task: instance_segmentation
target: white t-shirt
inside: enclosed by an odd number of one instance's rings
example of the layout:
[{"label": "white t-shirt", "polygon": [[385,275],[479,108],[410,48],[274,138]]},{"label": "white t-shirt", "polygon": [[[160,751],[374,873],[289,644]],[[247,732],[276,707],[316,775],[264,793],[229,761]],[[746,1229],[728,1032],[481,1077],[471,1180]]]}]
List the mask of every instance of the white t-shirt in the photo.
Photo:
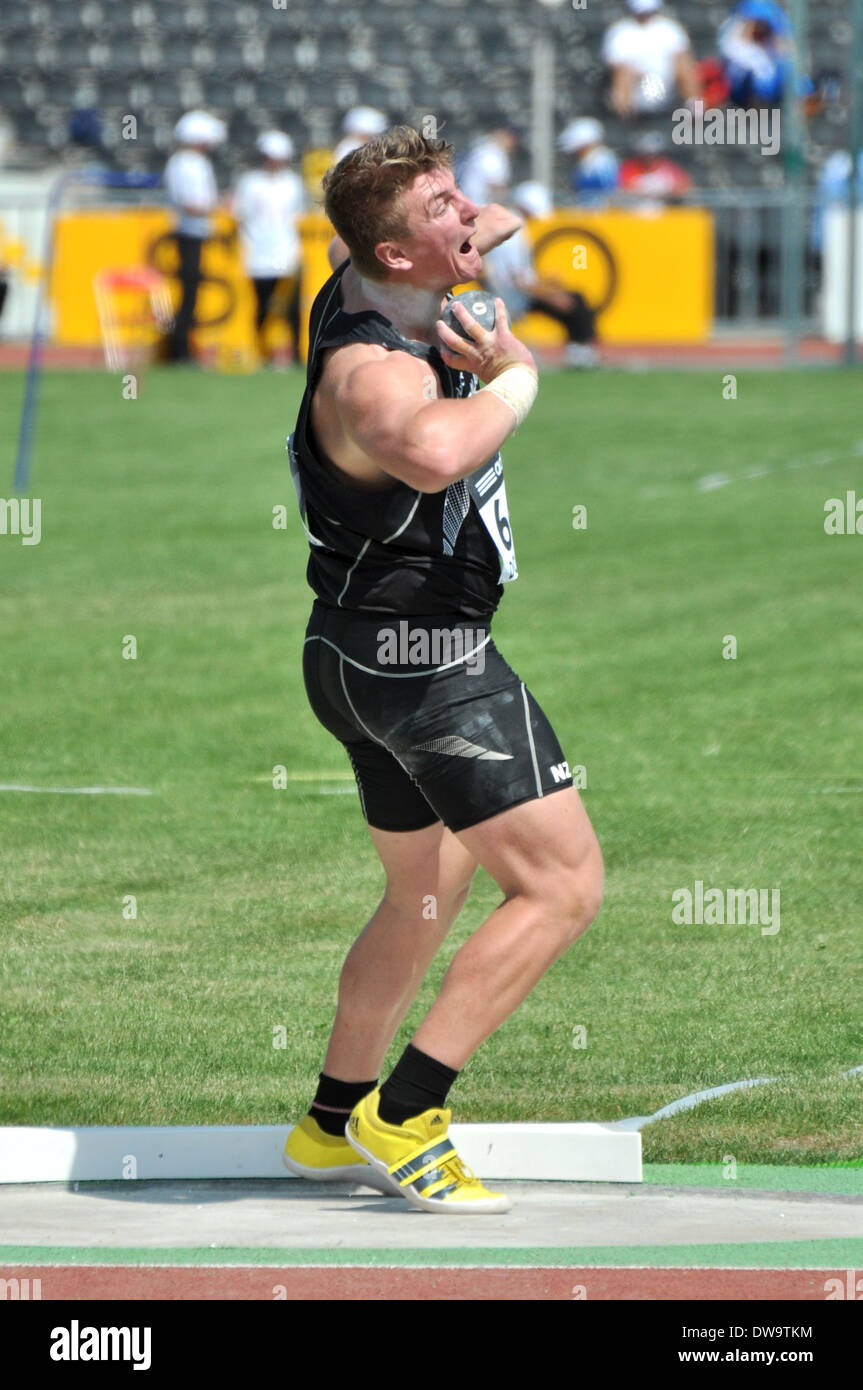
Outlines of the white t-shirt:
[{"label": "white t-shirt", "polygon": [[459,187],[468,199],[479,206],[484,206],[494,198],[499,198],[502,190],[509,185],[511,174],[511,166],[508,154],[492,140],[480,140],[469,152],[460,170]]},{"label": "white t-shirt", "polygon": [[533,265],[530,241],[524,229],[520,228],[511,236],[489,251],[483,256],[484,277],[496,290],[516,286],[519,279],[524,276],[533,278]]},{"label": "white t-shirt", "polygon": [[179,149],[168,159],[164,174],[164,180],[170,201],[179,214],[178,231],[186,235],[205,238],[211,234],[211,220],[208,215],[194,216],[184,214],[179,210],[184,206],[192,206],[205,209],[208,213],[216,206],[218,199],[218,190],[212,166],[208,158],[201,152],[193,149]]},{"label": "white t-shirt", "polygon": [[603,42],[603,58],[608,65],[625,65],[632,68],[641,76],[650,74],[660,77],[669,92],[674,87],[674,59],[690,47],[686,32],[678,22],[658,13],[642,24],[632,19],[623,19],[612,25],[606,32]]},{"label": "white t-shirt", "polygon": [[269,171],[259,170],[243,174],[237,184],[235,196],[235,211],[238,222],[247,273],[253,278],[270,278],[295,273],[300,263],[300,243],[295,220],[303,209],[305,200],[302,180],[294,170]]},{"label": "white t-shirt", "polygon": [[530,283],[535,277],[531,244],[526,232],[523,227],[483,256],[483,281],[491,293],[504,299],[511,320],[522,315],[526,310],[529,298],[520,281],[525,277]]}]

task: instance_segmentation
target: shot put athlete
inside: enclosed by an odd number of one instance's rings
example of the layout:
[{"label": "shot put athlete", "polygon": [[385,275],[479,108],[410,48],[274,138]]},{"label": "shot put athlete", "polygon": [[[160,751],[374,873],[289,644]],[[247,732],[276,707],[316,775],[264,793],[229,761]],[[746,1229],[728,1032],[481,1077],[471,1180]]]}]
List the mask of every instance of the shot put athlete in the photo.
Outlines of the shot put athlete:
[{"label": "shot put athlete", "polygon": [[[489,1191],[462,1163],[448,1137],[447,1093],[479,1045],[510,1016],[548,969],[593,920],[602,895],[601,853],[553,729],[529,691],[496,650],[488,629],[505,584],[517,575],[499,448],[529,412],[537,391],[536,365],[528,349],[514,337],[499,299],[493,329],[483,329],[459,302],[452,310],[470,336],[467,341],[439,320],[450,290],[479,276],[482,252],[514,232],[520,221],[496,205],[477,209],[454,184],[451,146],[398,126],[344,157],[325,177],[326,210],[338,234],[333,256],[345,255],[315,301],[311,317],[307,388],[288,448],[310,551],[308,579],[316,595],[303,649],[306,687],[315,716],[344,745],[353,766],[364,816],[387,878],[382,901],[348,952],[340,977],[337,1012],[314,1102],[286,1141],[285,1164],[304,1178],[367,1181],[431,1212],[506,1212],[509,1198]],[[478,863],[498,884],[504,899],[454,956],[433,1004],[390,1075],[378,1085],[384,1057],[465,898]]]}]

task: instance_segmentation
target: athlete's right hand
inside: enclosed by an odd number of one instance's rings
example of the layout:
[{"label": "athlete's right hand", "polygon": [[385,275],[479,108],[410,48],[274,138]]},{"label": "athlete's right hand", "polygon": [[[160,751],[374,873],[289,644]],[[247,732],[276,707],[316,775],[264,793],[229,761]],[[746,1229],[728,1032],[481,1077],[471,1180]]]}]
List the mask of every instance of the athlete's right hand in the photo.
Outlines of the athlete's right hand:
[{"label": "athlete's right hand", "polygon": [[505,304],[501,298],[495,298],[495,324],[491,330],[484,329],[470,314],[462,302],[453,304],[453,312],[471,335],[470,343],[439,319],[436,325],[442,345],[441,354],[446,365],[456,370],[474,373],[484,384],[488,384],[507,368],[517,364],[524,365],[538,374],[537,365],[529,349],[511,333]]}]

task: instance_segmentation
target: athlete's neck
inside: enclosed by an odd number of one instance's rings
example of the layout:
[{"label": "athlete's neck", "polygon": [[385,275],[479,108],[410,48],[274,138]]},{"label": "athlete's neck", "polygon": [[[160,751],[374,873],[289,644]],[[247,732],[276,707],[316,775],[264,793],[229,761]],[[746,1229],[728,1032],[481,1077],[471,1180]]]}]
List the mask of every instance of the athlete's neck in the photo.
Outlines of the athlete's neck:
[{"label": "athlete's neck", "polygon": [[396,329],[406,337],[426,342],[437,342],[435,324],[439,317],[443,291],[416,287],[406,284],[395,284],[388,282],[371,281],[356,273],[356,284],[360,294],[368,307],[376,309],[392,322]]}]

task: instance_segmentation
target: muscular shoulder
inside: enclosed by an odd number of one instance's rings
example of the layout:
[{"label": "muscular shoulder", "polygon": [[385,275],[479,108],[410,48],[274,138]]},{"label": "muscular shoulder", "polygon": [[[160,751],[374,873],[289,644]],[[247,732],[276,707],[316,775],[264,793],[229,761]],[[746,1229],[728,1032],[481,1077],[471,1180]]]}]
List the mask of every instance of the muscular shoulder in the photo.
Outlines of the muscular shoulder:
[{"label": "muscular shoulder", "polygon": [[322,374],[312,402],[312,419],[320,447],[331,465],[354,480],[373,486],[392,485],[393,477],[387,466],[401,454],[403,430],[414,413],[439,394],[436,373],[424,362],[408,354],[374,344],[352,343],[327,350]]},{"label": "muscular shoulder", "polygon": [[428,363],[407,353],[368,343],[351,343],[326,350],[320,383],[333,398],[339,410],[352,414],[358,411],[372,413],[391,408],[393,401],[412,397],[434,399],[440,394],[437,376]]}]

